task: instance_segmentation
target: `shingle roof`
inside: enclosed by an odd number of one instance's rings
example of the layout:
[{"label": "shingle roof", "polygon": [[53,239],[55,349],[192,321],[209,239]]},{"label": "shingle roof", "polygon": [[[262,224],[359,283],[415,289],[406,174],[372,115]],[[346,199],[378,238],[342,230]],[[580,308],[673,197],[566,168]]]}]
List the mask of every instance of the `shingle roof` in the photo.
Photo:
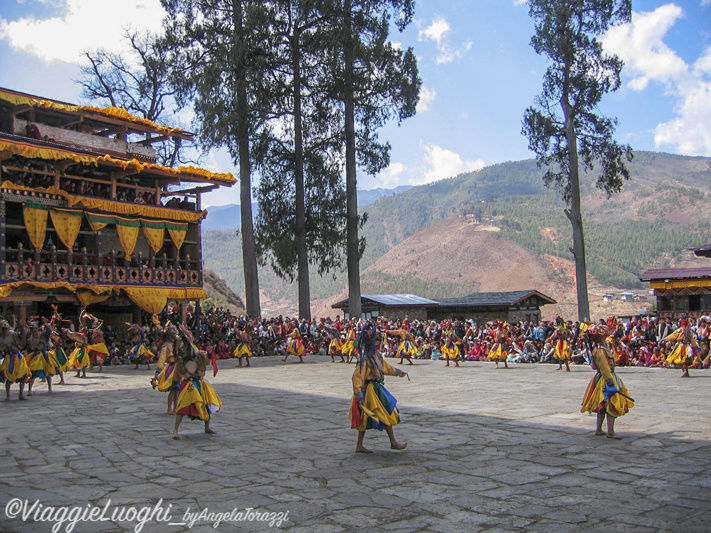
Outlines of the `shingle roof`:
[{"label": "shingle roof", "polygon": [[702,268],[651,269],[646,271],[638,277],[642,281],[649,281],[673,279],[694,279],[711,278],[711,267],[706,267]]},{"label": "shingle roof", "polygon": [[555,300],[535,290],[529,290],[525,291],[493,292],[476,293],[460,298],[440,299],[440,305],[455,306],[480,306],[503,305],[513,305],[531,296],[536,296],[546,303],[556,304]]}]

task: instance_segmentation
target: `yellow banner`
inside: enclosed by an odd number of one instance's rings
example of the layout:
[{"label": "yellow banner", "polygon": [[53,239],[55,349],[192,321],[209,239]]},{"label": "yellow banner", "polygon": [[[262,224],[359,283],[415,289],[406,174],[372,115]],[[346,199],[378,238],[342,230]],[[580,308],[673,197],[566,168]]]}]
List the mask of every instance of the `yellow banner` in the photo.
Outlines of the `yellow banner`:
[{"label": "yellow banner", "polygon": [[130,226],[116,225],[116,227],[123,250],[127,259],[132,255],[135,248],[140,228],[139,226],[135,227]]},{"label": "yellow banner", "polygon": [[168,231],[177,249],[180,250],[181,247],[186,237],[187,231],[176,230],[168,228]]},{"label": "yellow banner", "polygon": [[71,251],[79,233],[83,216],[80,214],[75,214],[63,211],[50,210],[50,214],[54,228],[57,233],[59,238],[67,249],[67,250]]},{"label": "yellow banner", "polygon": [[48,213],[46,209],[38,209],[25,206],[23,212],[25,225],[30,239],[33,245],[36,250],[41,250],[43,246],[46,235]]},{"label": "yellow banner", "polygon": [[149,244],[156,255],[163,246],[164,242],[164,236],[165,230],[162,228],[158,229],[150,228],[146,226],[143,226],[144,235]]}]

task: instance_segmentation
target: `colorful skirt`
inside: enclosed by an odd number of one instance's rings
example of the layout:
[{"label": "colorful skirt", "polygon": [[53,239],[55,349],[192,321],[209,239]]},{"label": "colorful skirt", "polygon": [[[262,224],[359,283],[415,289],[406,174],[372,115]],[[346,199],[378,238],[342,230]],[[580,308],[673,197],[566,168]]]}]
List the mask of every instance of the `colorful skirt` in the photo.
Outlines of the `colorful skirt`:
[{"label": "colorful skirt", "polygon": [[303,343],[301,339],[293,339],[288,342],[287,348],[287,353],[293,355],[300,356],[304,355],[305,349]]},{"label": "colorful skirt", "polygon": [[68,371],[70,367],[69,364],[69,360],[64,350],[60,345],[53,351],[56,359],[59,365],[58,372],[64,372]]},{"label": "colorful skirt", "polygon": [[20,382],[24,382],[31,374],[26,359],[22,353],[18,351],[15,352],[7,353],[0,364],[0,374],[4,380],[11,383]]},{"label": "colorful skirt", "polygon": [[555,351],[553,357],[557,362],[562,363],[571,359],[572,357],[572,350],[569,343],[563,340],[559,340],[556,344]]},{"label": "colorful skirt", "polygon": [[81,347],[77,347],[71,352],[69,359],[69,368],[74,369],[78,369],[86,367],[91,365],[91,360],[89,354],[85,348]]},{"label": "colorful skirt", "polygon": [[147,361],[152,361],[156,357],[154,353],[149,350],[144,344],[138,344],[131,348],[128,354],[128,359],[135,363],[142,360]]},{"label": "colorful skirt", "polygon": [[462,343],[457,342],[455,343],[446,343],[441,347],[442,358],[446,360],[458,360],[460,357],[459,345]]},{"label": "colorful skirt", "polygon": [[329,345],[328,351],[328,355],[336,356],[337,354],[338,356],[342,355],[342,346],[338,343],[336,341],[332,341]]},{"label": "colorful skirt", "polygon": [[179,388],[180,392],[176,404],[176,413],[188,416],[191,420],[199,419],[205,421],[209,420],[211,416],[219,411],[222,405],[221,400],[211,385],[206,381],[201,378],[192,378],[180,382]]},{"label": "colorful skirt", "polygon": [[487,356],[487,359],[493,361],[506,361],[508,356],[508,352],[501,343],[495,343],[491,348]]},{"label": "colorful skirt", "polygon": [[249,347],[246,343],[239,343],[233,352],[234,357],[241,358],[244,356],[248,357],[252,357],[252,352]]},{"label": "colorful skirt", "polygon": [[690,364],[693,359],[693,348],[690,344],[686,343],[678,343],[673,350],[669,355],[666,360],[667,364],[673,364],[677,365]]},{"label": "colorful skirt", "polygon": [[371,429],[383,430],[386,426],[393,426],[399,424],[399,411],[397,408],[397,400],[386,389],[382,384],[373,382],[366,385],[366,390],[364,400],[359,408],[355,395],[352,399],[350,412],[351,428],[360,431]]},{"label": "colorful skirt", "polygon": [[[599,412],[604,411],[611,416],[616,417],[624,415],[634,406],[634,402],[620,394],[615,393],[606,401],[604,388],[606,384],[600,372],[597,372],[595,376],[591,379],[584,395],[581,411],[583,413]],[[613,371],[613,376],[616,382],[616,386],[618,390],[629,397],[629,392],[620,378]]]},{"label": "colorful skirt", "polygon": [[178,382],[175,381],[176,374],[175,373],[175,363],[170,363],[165,365],[159,374],[157,378],[157,384],[156,388],[162,392],[168,392],[173,389],[177,389]]},{"label": "colorful skirt", "polygon": [[91,361],[98,364],[102,364],[110,355],[108,349],[104,343],[98,343],[87,346],[87,350]]},{"label": "colorful skirt", "polygon": [[396,357],[405,357],[409,358],[414,356],[418,353],[418,349],[415,344],[408,340],[403,340],[399,345],[396,352]]},{"label": "colorful skirt", "polygon": [[341,348],[341,352],[345,357],[349,358],[353,355],[354,355],[356,350],[355,346],[355,342],[353,340],[349,340],[343,344]]},{"label": "colorful skirt", "polygon": [[59,370],[59,364],[54,355],[54,351],[38,350],[27,356],[27,364],[30,371],[32,379],[38,378],[45,379],[53,376],[57,374]]}]

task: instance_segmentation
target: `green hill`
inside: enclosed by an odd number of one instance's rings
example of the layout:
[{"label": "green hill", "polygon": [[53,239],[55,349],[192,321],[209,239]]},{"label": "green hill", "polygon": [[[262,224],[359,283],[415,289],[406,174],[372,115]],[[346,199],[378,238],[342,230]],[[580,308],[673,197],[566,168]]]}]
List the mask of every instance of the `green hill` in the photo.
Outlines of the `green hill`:
[{"label": "green hill", "polygon": [[[681,156],[651,152],[636,152],[630,167],[631,175],[622,192],[608,200],[603,193],[594,187],[594,177],[583,175],[582,186],[588,269],[602,283],[623,289],[642,287],[637,275],[649,268],[673,266],[681,260],[685,249],[711,242],[711,171],[706,158]],[[500,228],[499,237],[516,243],[538,256],[546,254],[570,260],[571,229],[558,193],[545,187],[541,178],[543,173],[532,159],[498,164],[431,184],[414,187],[395,196],[388,196],[367,207],[369,218],[362,231],[368,243],[361,265],[362,271],[396,246],[423,229],[454,215],[482,221]],[[241,244],[234,232],[207,232],[203,233],[205,267],[215,270],[238,293],[243,294]],[[296,302],[296,286],[283,283],[267,269],[260,269],[260,287],[270,299]],[[327,298],[341,291],[346,285],[346,274],[337,273],[337,279],[312,277],[312,300]],[[419,278],[397,280],[398,292],[413,292],[425,297],[434,297]],[[458,286],[443,278],[431,288],[439,294],[445,285],[455,292]]]}]

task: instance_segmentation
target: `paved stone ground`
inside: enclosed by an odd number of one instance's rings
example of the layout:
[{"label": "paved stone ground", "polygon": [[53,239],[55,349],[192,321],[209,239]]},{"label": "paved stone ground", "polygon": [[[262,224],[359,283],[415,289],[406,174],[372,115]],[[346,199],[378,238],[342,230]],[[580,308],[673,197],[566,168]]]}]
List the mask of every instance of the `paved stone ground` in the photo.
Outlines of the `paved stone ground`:
[{"label": "paved stone ground", "polygon": [[[354,454],[356,432],[348,428],[351,367],[311,355],[304,364],[272,358],[255,358],[252,368],[235,368],[236,361],[223,361],[218,376],[210,380],[224,402],[223,411],[212,418],[217,435],[204,435],[201,423],[184,420],[181,441],[170,439],[173,417],[165,415],[165,396],[147,385],[152,372],[117,366],[83,380],[71,377],[50,396],[41,382],[28,402],[13,401],[0,403],[0,531],[49,532],[55,523],[9,518],[10,502],[39,501],[46,513],[61,505],[78,509],[107,508],[107,512],[136,512],[163,499],[163,515],[146,522],[142,532],[278,530],[264,521],[235,521],[214,527],[210,517],[183,525],[187,512],[229,513],[235,509],[289,514],[279,527],[292,532],[382,531],[386,532],[557,531],[711,531],[711,371],[692,371],[692,379],[680,379],[680,371],[656,369],[618,369],[638,405],[616,423],[622,441],[593,436],[595,417],[579,413],[581,397],[593,371],[586,367],[574,367],[571,373],[558,372],[551,365],[513,365],[508,371],[483,362],[447,368],[439,361],[423,361],[409,368],[412,379],[387,378],[388,388],[400,401],[402,424],[395,429],[397,438],[410,444],[405,452],[390,451],[385,433],[368,431],[365,444],[376,452],[370,455]],[[136,520],[77,523],[73,531],[139,531]],[[70,531],[68,521],[54,531]]]}]

